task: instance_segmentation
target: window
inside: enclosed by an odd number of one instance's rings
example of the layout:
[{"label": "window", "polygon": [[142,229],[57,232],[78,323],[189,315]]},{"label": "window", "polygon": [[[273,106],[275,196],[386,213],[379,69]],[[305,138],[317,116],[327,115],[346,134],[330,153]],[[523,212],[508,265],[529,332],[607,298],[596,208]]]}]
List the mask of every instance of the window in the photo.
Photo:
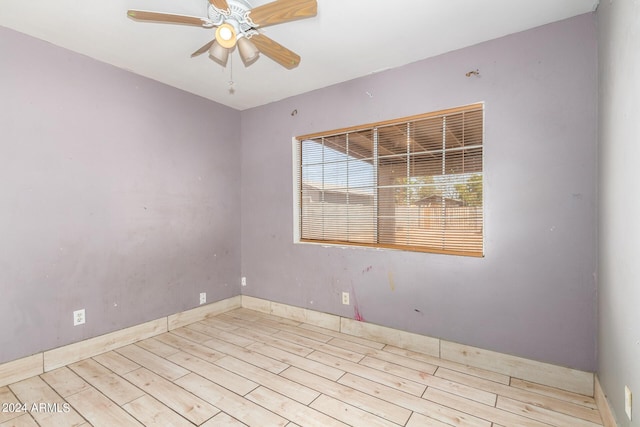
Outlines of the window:
[{"label": "window", "polygon": [[300,241],[329,244],[354,245],[473,256],[483,256],[483,103],[363,126],[297,137],[295,142],[298,191],[297,212]]}]

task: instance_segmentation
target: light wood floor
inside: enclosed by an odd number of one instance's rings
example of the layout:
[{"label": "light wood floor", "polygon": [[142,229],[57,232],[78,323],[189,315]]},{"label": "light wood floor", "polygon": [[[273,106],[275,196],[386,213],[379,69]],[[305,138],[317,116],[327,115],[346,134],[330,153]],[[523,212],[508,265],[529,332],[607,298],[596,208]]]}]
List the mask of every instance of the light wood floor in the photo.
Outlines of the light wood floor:
[{"label": "light wood floor", "polygon": [[200,322],[4,387],[0,387],[0,426],[207,426],[382,426],[591,426],[602,425],[594,399],[414,352],[245,309],[237,309],[206,321]]}]

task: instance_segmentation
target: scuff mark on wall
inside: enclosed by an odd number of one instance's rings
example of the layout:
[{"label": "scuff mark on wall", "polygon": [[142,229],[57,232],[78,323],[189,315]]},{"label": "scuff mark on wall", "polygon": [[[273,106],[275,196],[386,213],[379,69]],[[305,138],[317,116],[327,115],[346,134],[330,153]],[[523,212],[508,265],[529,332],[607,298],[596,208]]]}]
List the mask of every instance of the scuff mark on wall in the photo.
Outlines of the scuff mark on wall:
[{"label": "scuff mark on wall", "polygon": [[392,291],[395,291],[395,282],[394,280],[392,271],[388,271],[388,279],[390,287]]},{"label": "scuff mark on wall", "polygon": [[361,322],[365,321],[365,320],[360,311],[357,303],[354,303],[354,319],[357,321],[361,321]]},{"label": "scuff mark on wall", "polygon": [[360,310],[360,309],[356,294],[355,289],[352,282],[351,291],[351,293],[353,302],[354,314],[354,320],[359,321],[365,321],[365,320]]},{"label": "scuff mark on wall", "polygon": [[362,269],[362,274],[364,274],[370,272],[373,268],[373,266],[369,265],[371,266],[369,266],[363,270]]}]

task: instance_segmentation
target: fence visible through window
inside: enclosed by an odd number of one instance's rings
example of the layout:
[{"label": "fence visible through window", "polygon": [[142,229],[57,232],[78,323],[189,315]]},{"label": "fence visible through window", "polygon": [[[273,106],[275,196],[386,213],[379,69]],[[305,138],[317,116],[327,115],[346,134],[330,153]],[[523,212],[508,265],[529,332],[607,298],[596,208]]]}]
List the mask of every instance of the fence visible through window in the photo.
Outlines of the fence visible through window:
[{"label": "fence visible through window", "polygon": [[484,112],[483,103],[359,127],[297,137],[298,203],[300,241],[369,246],[476,256],[483,256],[484,229],[483,224],[483,131]]}]

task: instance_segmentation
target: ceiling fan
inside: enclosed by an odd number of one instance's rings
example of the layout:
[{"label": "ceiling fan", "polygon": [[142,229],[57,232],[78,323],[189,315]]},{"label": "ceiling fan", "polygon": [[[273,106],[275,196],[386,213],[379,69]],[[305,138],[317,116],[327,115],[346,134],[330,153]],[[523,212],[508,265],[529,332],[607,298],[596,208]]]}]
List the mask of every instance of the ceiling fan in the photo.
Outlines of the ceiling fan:
[{"label": "ceiling fan", "polygon": [[229,54],[237,47],[245,66],[253,64],[258,58],[261,53],[288,69],[292,69],[298,66],[301,57],[258,31],[264,27],[315,16],[317,12],[317,0],[276,0],[258,7],[252,8],[246,0],[208,0],[208,17],[202,17],[136,10],[128,10],[128,16],[136,20],[199,26],[205,28],[215,29],[215,38],[193,53],[191,58],[208,52],[211,59],[225,67]]}]

